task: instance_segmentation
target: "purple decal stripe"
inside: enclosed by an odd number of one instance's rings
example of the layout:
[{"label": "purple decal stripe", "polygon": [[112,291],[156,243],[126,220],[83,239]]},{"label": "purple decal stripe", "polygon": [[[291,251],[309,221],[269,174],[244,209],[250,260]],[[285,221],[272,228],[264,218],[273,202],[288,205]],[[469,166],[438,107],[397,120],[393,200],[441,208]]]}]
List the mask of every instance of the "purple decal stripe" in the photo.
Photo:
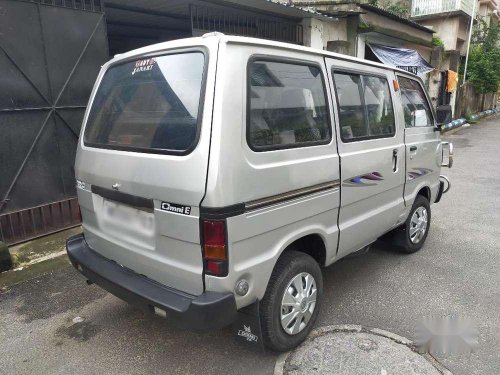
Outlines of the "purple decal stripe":
[{"label": "purple decal stripe", "polygon": [[430,173],[434,171],[432,169],[424,168],[413,168],[413,170],[407,173],[409,181],[410,180],[412,180],[416,178],[421,177]]},{"label": "purple decal stripe", "polygon": [[357,176],[344,180],[344,185],[347,186],[370,186],[377,185],[377,181],[381,181],[384,180],[382,175],[378,172],[373,172]]},{"label": "purple decal stripe", "polygon": [[374,181],[384,180],[378,172],[374,172],[374,173],[367,174],[362,176],[362,178],[370,180],[376,180]]}]

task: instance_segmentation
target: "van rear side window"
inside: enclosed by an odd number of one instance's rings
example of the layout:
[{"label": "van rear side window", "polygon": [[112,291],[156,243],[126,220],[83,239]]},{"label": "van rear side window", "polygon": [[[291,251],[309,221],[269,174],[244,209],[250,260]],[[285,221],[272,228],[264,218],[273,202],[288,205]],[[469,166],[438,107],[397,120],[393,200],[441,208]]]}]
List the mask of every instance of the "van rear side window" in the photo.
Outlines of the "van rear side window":
[{"label": "van rear side window", "polygon": [[258,60],[252,60],[249,66],[248,108],[247,139],[250,147],[256,151],[262,151],[328,143],[331,139],[327,102],[321,69],[317,66],[298,63]]},{"label": "van rear side window", "polygon": [[205,59],[204,53],[199,52],[188,52],[141,59],[113,66],[105,73],[92,104],[84,135],[84,143],[89,146],[130,151],[177,153],[186,153],[193,149],[196,145],[199,132],[200,100],[202,93]]},{"label": "van rear side window", "polygon": [[334,72],[334,78],[339,107],[339,121],[341,129],[341,137],[344,142],[348,142],[378,138],[391,137],[395,135],[395,120],[389,85],[387,79],[378,76],[364,75],[354,73]]}]

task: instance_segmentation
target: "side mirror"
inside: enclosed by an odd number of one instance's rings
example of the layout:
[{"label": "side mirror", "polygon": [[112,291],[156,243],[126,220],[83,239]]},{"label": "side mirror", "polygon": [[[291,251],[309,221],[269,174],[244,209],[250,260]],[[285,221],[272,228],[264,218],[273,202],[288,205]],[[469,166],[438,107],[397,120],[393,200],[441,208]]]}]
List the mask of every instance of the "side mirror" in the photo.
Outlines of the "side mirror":
[{"label": "side mirror", "polygon": [[452,121],[452,110],[451,105],[441,105],[436,107],[436,117],[437,123],[439,127]]}]

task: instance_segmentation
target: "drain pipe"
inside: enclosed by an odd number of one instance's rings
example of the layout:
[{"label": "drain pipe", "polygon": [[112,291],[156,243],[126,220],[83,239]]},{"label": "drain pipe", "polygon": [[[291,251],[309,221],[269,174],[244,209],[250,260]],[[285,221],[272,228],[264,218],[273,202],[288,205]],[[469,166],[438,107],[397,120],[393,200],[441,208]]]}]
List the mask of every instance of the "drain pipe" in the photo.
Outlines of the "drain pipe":
[{"label": "drain pipe", "polygon": [[473,0],[473,6],[469,31],[467,46],[466,57],[463,80],[462,85],[459,87],[463,87],[466,81],[467,68],[468,64],[469,53],[471,40],[473,24],[474,24],[474,17],[477,0]]}]

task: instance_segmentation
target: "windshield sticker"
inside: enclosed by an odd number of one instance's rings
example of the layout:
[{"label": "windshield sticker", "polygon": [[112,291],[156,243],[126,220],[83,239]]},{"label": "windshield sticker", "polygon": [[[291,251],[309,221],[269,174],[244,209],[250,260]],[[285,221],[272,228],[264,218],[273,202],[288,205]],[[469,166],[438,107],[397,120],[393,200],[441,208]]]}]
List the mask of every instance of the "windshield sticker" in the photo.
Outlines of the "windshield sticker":
[{"label": "windshield sticker", "polygon": [[132,75],[139,72],[151,71],[153,67],[156,62],[156,58],[148,58],[150,59],[145,59],[136,61],[135,66],[132,72]]}]

